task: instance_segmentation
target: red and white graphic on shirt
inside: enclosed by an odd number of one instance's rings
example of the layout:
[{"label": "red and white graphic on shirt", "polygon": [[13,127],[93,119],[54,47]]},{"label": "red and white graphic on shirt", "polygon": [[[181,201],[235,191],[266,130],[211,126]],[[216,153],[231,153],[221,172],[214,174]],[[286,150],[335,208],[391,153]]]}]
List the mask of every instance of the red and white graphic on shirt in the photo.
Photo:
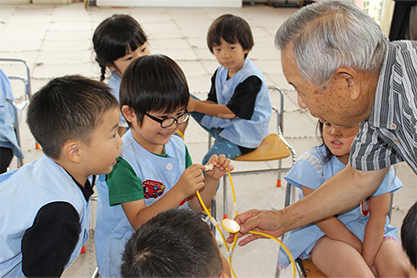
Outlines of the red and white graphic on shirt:
[{"label": "red and white graphic on shirt", "polygon": [[147,180],[142,183],[143,186],[144,196],[145,199],[155,198],[155,199],[162,195],[163,194],[166,187],[165,186],[163,183],[157,181]]}]

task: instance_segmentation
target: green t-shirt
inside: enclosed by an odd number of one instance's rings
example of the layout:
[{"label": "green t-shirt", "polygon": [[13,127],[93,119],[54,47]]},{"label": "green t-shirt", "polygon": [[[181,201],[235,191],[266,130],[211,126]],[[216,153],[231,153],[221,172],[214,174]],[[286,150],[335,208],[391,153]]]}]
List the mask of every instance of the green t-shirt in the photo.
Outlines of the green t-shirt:
[{"label": "green t-shirt", "polygon": [[[144,199],[143,187],[140,179],[136,176],[135,172],[131,166],[127,161],[120,157],[119,157],[111,172],[106,176],[106,181],[108,186],[109,198],[109,202],[111,206],[119,205],[121,203],[134,201]],[[186,153],[185,157],[186,163],[186,168],[192,165],[192,160],[186,146]],[[153,154],[162,157],[167,157],[166,153],[162,155],[157,154]]]}]

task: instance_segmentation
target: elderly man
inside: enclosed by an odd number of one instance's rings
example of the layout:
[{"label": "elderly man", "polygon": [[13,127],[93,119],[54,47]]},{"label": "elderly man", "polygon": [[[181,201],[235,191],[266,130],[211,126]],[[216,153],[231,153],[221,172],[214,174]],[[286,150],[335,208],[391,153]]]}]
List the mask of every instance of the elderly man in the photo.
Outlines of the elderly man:
[{"label": "elderly man", "polygon": [[[242,225],[240,237],[250,230],[259,230],[277,237],[288,231],[335,214],[355,206],[374,192],[382,180],[390,165],[405,161],[417,174],[417,97],[417,41],[405,41],[389,42],[375,21],[348,1],[323,1],[302,8],[282,25],[276,33],[275,40],[276,46],[280,49],[283,72],[287,80],[297,91],[299,107],[310,109],[311,114],[336,127],[350,127],[360,123],[360,131],[352,144],[350,160],[346,168],[328,180],[315,192],[282,210],[274,211],[251,210],[237,216],[236,221]],[[240,245],[244,245],[258,237],[252,234],[240,241]],[[233,240],[231,235],[228,240]]]}]

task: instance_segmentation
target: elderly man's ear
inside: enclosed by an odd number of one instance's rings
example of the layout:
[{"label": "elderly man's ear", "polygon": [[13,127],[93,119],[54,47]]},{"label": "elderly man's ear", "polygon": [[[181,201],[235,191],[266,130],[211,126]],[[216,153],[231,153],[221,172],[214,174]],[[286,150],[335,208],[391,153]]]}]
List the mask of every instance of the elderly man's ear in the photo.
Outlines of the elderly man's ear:
[{"label": "elderly man's ear", "polygon": [[362,91],[362,79],[360,75],[354,70],[350,68],[345,67],[341,67],[336,71],[336,75],[342,83],[343,86],[346,86],[346,89],[348,89],[350,93],[350,97],[352,101],[354,101],[358,100]]}]

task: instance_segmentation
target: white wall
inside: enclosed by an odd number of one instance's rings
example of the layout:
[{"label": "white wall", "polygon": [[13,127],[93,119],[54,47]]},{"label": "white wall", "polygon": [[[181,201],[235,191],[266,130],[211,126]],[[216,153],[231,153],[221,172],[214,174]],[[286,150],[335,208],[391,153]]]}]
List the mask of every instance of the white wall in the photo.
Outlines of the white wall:
[{"label": "white wall", "polygon": [[238,8],[242,7],[242,0],[97,0],[96,2],[97,6],[119,6],[142,7],[229,7]]}]

